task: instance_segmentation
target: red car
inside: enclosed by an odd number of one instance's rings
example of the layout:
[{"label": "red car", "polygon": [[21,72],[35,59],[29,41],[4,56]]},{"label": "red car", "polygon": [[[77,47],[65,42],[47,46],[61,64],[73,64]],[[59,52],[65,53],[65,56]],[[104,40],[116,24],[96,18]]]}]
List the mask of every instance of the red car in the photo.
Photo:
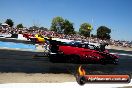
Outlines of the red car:
[{"label": "red car", "polygon": [[27,38],[27,40],[29,40],[34,43],[44,43],[45,41],[44,37],[42,35],[34,34],[36,35],[30,34],[25,34],[27,33],[23,34],[23,37]]},{"label": "red car", "polygon": [[100,51],[100,49],[94,45],[82,43],[76,43],[72,42],[67,44],[63,42],[62,44],[62,42],[54,41],[50,41],[51,43],[51,52],[52,52],[49,56],[51,61],[53,62],[57,61],[57,62],[61,61],[65,61],[75,63],[95,63],[108,64],[106,63],[118,64],[118,58],[117,56],[104,51]]},{"label": "red car", "polygon": [[24,36],[23,37],[27,38],[28,41],[31,37],[35,37],[31,34],[26,33],[22,35]]}]

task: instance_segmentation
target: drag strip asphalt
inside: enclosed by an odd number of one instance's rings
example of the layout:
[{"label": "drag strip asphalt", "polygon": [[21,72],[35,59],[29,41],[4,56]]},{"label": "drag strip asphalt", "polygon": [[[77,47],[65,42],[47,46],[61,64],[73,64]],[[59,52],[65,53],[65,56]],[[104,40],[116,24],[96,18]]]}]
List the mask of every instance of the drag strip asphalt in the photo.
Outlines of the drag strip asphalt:
[{"label": "drag strip asphalt", "polygon": [[[54,63],[50,62],[48,57],[43,57],[43,54],[45,53],[33,52],[20,51],[10,50],[4,50],[0,49],[0,72],[16,72],[33,73],[63,73],[74,74],[77,70],[77,69],[81,64],[63,63]],[[132,51],[108,50],[112,53],[117,53],[118,51],[119,57],[119,65],[107,64],[108,65],[94,64],[84,64],[82,65],[86,71],[86,73],[102,73],[100,74],[107,73],[127,73],[132,74]],[[34,55],[39,55],[36,57],[34,57]],[[126,54],[124,55],[119,55],[121,54]]]}]

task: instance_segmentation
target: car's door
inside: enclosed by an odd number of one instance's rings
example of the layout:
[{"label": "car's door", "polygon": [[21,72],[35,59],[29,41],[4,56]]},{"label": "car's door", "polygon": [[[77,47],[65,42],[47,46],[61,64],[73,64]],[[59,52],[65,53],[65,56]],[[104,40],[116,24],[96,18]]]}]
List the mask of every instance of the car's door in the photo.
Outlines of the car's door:
[{"label": "car's door", "polygon": [[[90,60],[94,60],[97,59],[97,55],[98,56],[96,52],[99,52],[97,51],[96,51],[94,46],[93,45],[85,44],[85,48],[83,50],[83,57],[84,57]],[[83,45],[83,47],[84,47],[84,46]]]}]

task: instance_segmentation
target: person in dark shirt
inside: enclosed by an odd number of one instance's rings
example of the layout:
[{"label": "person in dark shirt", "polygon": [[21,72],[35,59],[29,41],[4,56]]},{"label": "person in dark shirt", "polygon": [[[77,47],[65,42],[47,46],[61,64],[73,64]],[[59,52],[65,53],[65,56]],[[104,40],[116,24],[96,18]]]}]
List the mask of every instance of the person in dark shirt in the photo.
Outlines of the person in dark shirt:
[{"label": "person in dark shirt", "polygon": [[59,42],[55,40],[54,39],[53,41],[51,36],[48,40],[50,44],[51,48],[50,46],[50,51],[53,53],[58,53],[58,51],[59,45],[58,47],[59,43]]},{"label": "person in dark shirt", "polygon": [[100,50],[101,52],[105,51],[105,47],[109,45],[108,43],[101,43],[100,46]]}]

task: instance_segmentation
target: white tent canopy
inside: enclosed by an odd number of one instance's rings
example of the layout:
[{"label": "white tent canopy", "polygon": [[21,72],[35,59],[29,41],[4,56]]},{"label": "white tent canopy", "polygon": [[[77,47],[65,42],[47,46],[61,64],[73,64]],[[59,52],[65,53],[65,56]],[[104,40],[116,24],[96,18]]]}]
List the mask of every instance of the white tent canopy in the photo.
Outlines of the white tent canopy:
[{"label": "white tent canopy", "polygon": [[6,23],[3,23],[0,25],[5,26],[10,26]]}]

